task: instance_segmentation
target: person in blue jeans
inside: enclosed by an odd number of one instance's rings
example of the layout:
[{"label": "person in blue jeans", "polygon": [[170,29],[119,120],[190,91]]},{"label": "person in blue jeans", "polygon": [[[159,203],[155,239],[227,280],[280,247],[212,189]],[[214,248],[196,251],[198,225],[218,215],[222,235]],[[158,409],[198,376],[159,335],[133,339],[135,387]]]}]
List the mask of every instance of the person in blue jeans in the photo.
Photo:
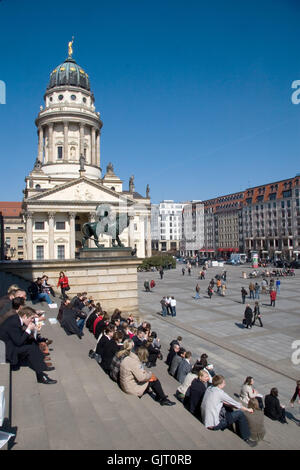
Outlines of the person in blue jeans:
[{"label": "person in blue jeans", "polygon": [[258,283],[256,281],[255,286],[255,299],[260,299],[260,287]]},{"label": "person in blue jeans", "polygon": [[276,284],[276,292],[279,293],[280,293],[280,286],[281,282],[277,277]]},{"label": "person in blue jeans", "polygon": [[167,310],[166,297],[163,297],[161,301],[160,301],[162,308],[162,315],[164,318],[167,314]]},{"label": "person in blue jeans", "polygon": [[170,303],[171,309],[171,311],[172,317],[176,316],[176,301],[174,297],[172,295]]},{"label": "person in blue jeans", "polygon": [[47,304],[51,304],[53,303],[48,293],[44,292],[43,291],[43,287],[42,282],[43,284],[42,278],[37,278],[37,279],[31,286],[31,292],[30,290],[32,300],[35,301],[41,301],[46,300]]}]

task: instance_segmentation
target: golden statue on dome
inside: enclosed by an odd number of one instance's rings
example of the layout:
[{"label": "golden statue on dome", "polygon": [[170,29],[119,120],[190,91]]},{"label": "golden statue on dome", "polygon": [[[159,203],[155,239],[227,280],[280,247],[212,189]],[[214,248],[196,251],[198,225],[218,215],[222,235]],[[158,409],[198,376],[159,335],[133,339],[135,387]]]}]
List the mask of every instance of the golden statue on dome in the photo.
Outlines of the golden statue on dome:
[{"label": "golden statue on dome", "polygon": [[72,41],[69,41],[68,46],[68,53],[69,57],[73,58],[72,57],[73,51],[73,47],[72,47],[74,39],[74,36],[72,36]]}]

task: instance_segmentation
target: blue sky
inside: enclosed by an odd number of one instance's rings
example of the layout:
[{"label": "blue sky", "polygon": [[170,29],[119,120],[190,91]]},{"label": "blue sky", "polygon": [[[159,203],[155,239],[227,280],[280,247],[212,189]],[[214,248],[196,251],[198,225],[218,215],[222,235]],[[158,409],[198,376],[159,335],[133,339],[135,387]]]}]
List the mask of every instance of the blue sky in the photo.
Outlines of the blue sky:
[{"label": "blue sky", "polygon": [[102,115],[101,165],[104,170],[111,160],[116,172],[124,181],[124,190],[128,187],[129,176],[134,173],[136,190],[144,195],[147,182],[153,202],[168,199],[180,200],[207,199],[257,185],[290,177],[300,172],[300,105],[291,104],[292,82],[300,78],[300,57],[299,28],[300,2],[296,0],[217,0],[213,2],[188,0],[184,2],[175,0],[93,0],[77,1],[1,0],[0,5],[0,41],[1,46],[0,79],[6,83],[6,105],[0,105],[0,149],[2,176],[0,190],[0,200],[21,200],[25,177],[32,169],[37,153],[37,135],[34,121],[39,111],[51,70],[66,59],[68,41],[75,36],[73,57],[89,74],[96,101],[96,108]]}]

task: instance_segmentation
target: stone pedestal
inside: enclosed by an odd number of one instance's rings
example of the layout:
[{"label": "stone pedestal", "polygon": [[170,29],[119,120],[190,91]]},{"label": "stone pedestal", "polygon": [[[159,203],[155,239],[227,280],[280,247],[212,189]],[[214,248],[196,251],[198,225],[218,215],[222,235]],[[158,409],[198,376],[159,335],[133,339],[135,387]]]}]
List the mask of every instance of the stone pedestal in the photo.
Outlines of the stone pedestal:
[{"label": "stone pedestal", "polygon": [[103,309],[110,314],[117,308],[124,312],[138,313],[137,271],[137,267],[141,264],[141,260],[131,256],[131,248],[109,249],[83,249],[80,254],[85,257],[78,259],[37,261],[20,261],[16,262],[6,261],[0,263],[0,271],[10,273],[21,277],[27,280],[34,280],[44,274],[49,275],[49,282],[60,295],[60,289],[56,288],[60,271],[64,271],[69,280],[70,288],[68,292],[68,296],[72,297],[80,292],[87,292],[87,296],[92,296],[95,301],[101,303]]},{"label": "stone pedestal", "polygon": [[103,247],[99,248],[81,248],[79,251],[79,259],[112,259],[121,258],[123,261],[123,258],[132,258],[131,254],[132,248],[128,247],[117,247],[113,248],[109,247]]}]

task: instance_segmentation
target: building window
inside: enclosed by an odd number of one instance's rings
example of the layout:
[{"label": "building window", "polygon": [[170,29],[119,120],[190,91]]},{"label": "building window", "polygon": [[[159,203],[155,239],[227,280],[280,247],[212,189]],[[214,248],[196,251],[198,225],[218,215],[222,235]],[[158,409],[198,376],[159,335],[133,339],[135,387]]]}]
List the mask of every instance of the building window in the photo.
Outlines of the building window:
[{"label": "building window", "polygon": [[18,237],[18,246],[17,244],[18,248],[23,248],[23,237]]},{"label": "building window", "polygon": [[58,146],[57,149],[57,157],[58,159],[62,159],[63,155],[63,148],[62,146]]},{"label": "building window", "polygon": [[65,245],[58,245],[57,248],[57,259],[65,259]]},{"label": "building window", "polygon": [[75,230],[76,232],[80,232],[81,230],[81,224],[75,224]]},{"label": "building window", "polygon": [[43,260],[44,258],[44,246],[42,245],[37,245],[36,248],[36,259],[39,260]]},{"label": "building window", "polygon": [[35,230],[44,230],[44,222],[42,222],[36,221],[35,224]]},{"label": "building window", "polygon": [[11,242],[11,238],[9,237],[8,236],[5,240],[5,241],[7,248],[10,248]]},{"label": "building window", "polygon": [[63,221],[57,221],[56,224],[56,230],[65,230],[65,222]]},{"label": "building window", "polygon": [[58,97],[58,98],[61,102],[63,99],[63,95],[60,94]]},{"label": "building window", "polygon": [[291,197],[292,197],[292,191],[290,190],[286,190],[288,191],[283,191],[283,192],[282,194],[284,198]]},{"label": "building window", "polygon": [[75,101],[76,99],[76,95],[72,94],[71,96],[71,100]]}]

